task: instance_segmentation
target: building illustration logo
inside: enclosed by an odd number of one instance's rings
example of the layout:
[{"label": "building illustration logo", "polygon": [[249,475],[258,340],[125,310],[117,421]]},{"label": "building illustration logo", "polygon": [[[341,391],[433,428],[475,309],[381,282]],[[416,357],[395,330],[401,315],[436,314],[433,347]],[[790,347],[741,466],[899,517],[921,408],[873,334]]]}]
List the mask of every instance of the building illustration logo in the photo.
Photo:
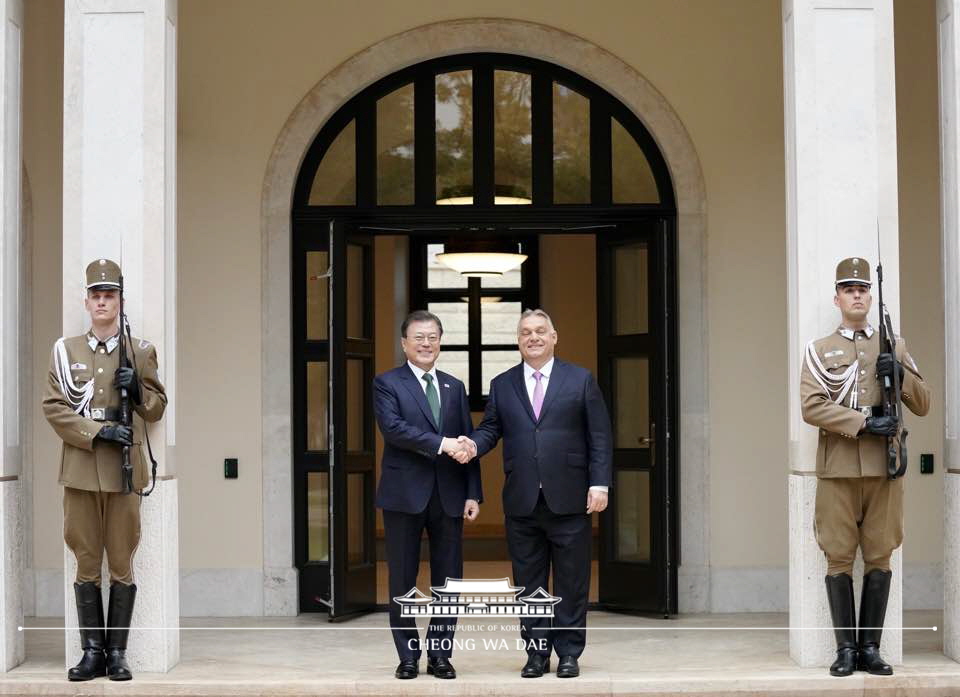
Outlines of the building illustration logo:
[{"label": "building illustration logo", "polygon": [[433,597],[427,596],[414,587],[404,595],[392,599],[401,606],[401,616],[524,616],[554,617],[554,607],[562,598],[548,594],[542,587],[524,597],[519,596],[526,588],[512,586],[508,578],[496,579],[453,579],[448,577],[442,587],[431,587]]}]

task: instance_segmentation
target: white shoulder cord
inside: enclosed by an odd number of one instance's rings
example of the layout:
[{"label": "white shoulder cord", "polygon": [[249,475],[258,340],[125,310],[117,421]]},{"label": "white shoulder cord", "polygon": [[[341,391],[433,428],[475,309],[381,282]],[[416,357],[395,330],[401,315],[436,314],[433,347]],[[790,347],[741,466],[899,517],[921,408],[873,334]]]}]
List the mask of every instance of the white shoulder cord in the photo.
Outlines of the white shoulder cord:
[{"label": "white shoulder cord", "polygon": [[810,372],[834,403],[841,404],[849,392],[850,396],[850,408],[858,409],[858,393],[857,389],[859,360],[855,360],[844,373],[837,375],[831,374],[823,365],[814,347],[814,340],[807,343],[805,361]]},{"label": "white shoulder cord", "polygon": [[55,370],[62,393],[68,403],[76,413],[88,418],[90,417],[90,402],[93,395],[94,381],[90,380],[82,387],[76,386],[72,378],[69,365],[69,359],[66,352],[64,340],[61,336],[55,344]]}]

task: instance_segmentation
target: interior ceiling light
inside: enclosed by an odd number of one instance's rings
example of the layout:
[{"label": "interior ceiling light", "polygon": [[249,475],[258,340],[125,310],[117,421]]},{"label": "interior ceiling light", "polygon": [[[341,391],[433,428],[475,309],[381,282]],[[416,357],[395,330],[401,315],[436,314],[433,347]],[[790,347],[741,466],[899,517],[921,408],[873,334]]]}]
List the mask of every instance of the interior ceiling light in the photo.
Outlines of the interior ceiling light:
[{"label": "interior ceiling light", "polygon": [[520,243],[507,241],[467,239],[461,241],[455,240],[445,244],[444,252],[435,256],[437,261],[466,277],[498,277],[517,268],[527,259],[527,255],[520,253]]},{"label": "interior ceiling light", "polygon": [[[532,200],[523,188],[511,185],[495,185],[494,205],[532,205]],[[440,196],[437,201],[437,205],[474,205],[473,189],[472,185],[444,187],[441,191]]]}]

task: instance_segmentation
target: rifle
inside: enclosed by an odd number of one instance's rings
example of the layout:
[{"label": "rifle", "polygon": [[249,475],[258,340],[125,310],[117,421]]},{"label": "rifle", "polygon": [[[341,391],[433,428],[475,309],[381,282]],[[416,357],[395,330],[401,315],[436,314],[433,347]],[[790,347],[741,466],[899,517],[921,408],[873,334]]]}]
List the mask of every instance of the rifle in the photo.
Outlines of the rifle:
[{"label": "rifle", "polygon": [[[887,436],[887,471],[889,479],[897,479],[905,474],[908,461],[906,441],[908,434],[902,420],[902,409],[900,377],[896,365],[896,336],[894,332],[891,318],[883,299],[882,289],[883,275],[880,254],[879,221],[877,225],[878,241],[878,256],[877,277],[880,320],[879,333],[879,353],[890,353],[894,360],[894,368],[892,376],[883,376],[882,381],[882,403],[883,415],[891,417],[901,426],[897,436]],[[900,466],[897,465],[897,453],[899,445]]]},{"label": "rifle", "polygon": [[[120,328],[119,339],[119,364],[122,368],[127,366],[127,348],[124,333],[124,328],[126,321],[124,306],[124,290],[123,275],[119,279],[120,304],[119,317]],[[133,492],[133,473],[130,458],[130,446],[124,444],[122,451],[121,471],[124,494],[129,494]],[[120,423],[132,430],[133,426],[129,394],[126,388],[120,387]]]}]

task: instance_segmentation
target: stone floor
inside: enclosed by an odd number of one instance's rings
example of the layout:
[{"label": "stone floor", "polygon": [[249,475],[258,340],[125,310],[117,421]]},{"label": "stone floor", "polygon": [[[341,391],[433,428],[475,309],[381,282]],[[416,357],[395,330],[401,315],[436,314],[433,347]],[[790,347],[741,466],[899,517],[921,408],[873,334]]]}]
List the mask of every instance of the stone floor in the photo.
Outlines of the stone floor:
[{"label": "stone floor", "polygon": [[[515,647],[516,633],[511,630],[458,631],[459,641],[473,640],[475,647],[455,650],[453,660],[460,677],[454,681],[439,681],[423,673],[417,680],[399,681],[391,677],[396,661],[384,614],[369,615],[338,625],[314,615],[288,619],[183,619],[181,637],[181,662],[166,674],[138,674],[132,683],[111,683],[105,679],[71,684],[64,677],[62,621],[27,619],[27,662],[0,678],[1,695],[424,695],[599,695],[654,694],[716,697],[734,695],[820,696],[827,695],[875,695],[941,697],[960,697],[960,665],[942,656],[940,633],[928,630],[905,631],[905,664],[890,678],[857,675],[847,678],[830,678],[823,669],[800,669],[789,658],[785,614],[690,615],[669,621],[596,612],[589,615],[589,644],[581,662],[582,675],[579,679],[559,680],[552,674],[536,680],[522,680],[517,676],[525,655]],[[908,628],[940,625],[939,612],[907,612],[903,621]],[[484,640],[508,642],[506,649],[484,647]],[[477,630],[489,623],[470,620],[463,625]]]}]

